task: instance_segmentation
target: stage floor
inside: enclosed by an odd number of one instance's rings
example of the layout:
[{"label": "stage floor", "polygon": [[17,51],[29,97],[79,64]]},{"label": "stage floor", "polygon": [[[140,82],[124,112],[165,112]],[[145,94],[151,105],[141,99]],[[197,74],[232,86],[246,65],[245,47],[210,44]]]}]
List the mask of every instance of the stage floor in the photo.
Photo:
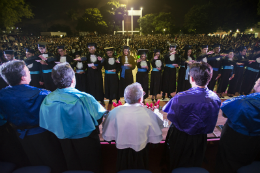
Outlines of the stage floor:
[{"label": "stage floor", "polygon": [[[225,119],[222,115],[222,111],[220,109],[219,113],[218,118],[215,129],[214,129],[213,133],[208,134],[208,141],[209,141],[219,140],[221,133],[221,129],[217,126],[220,125],[224,125],[226,121],[226,117]],[[105,100],[105,108],[110,111],[111,110],[114,108],[112,104],[108,104],[108,100]],[[162,97],[158,96],[158,100],[159,99],[161,100],[160,105],[162,108],[169,100],[169,98],[167,98],[163,100],[160,99]],[[166,136],[169,128],[167,127],[166,127],[162,129],[163,138],[163,142],[166,138]],[[103,142],[104,142],[104,139],[102,137],[102,123],[99,127],[100,131],[100,141]],[[145,103],[152,103],[152,102],[151,98],[147,98],[145,101]],[[159,112],[162,113],[165,120],[167,120],[167,114],[162,111]],[[121,98],[120,100],[123,104],[125,103],[124,98]],[[222,102],[226,100],[228,98],[223,98],[225,99],[221,99]],[[168,120],[169,125],[171,124],[170,120],[169,122]],[[116,101],[115,99],[114,101]]]}]

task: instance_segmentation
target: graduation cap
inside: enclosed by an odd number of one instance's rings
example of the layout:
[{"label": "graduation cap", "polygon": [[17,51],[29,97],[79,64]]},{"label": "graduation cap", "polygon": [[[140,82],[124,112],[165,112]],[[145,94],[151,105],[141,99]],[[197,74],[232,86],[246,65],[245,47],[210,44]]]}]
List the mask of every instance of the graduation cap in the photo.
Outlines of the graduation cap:
[{"label": "graduation cap", "polygon": [[149,50],[147,49],[139,49],[137,53],[138,55],[142,55],[143,54],[147,55],[147,54]]},{"label": "graduation cap", "polygon": [[173,47],[174,48],[178,47],[177,46],[177,44],[175,43],[173,43],[168,46],[171,48]]},{"label": "graduation cap", "polygon": [[217,47],[219,47],[219,49],[221,45],[219,44],[214,44],[213,47],[213,49]]},{"label": "graduation cap", "polygon": [[243,46],[242,45],[239,49],[239,51],[243,51],[245,48],[247,51],[247,47]]},{"label": "graduation cap", "polygon": [[114,51],[114,47],[107,47],[103,49],[107,50],[105,51]]},{"label": "graduation cap", "polygon": [[97,44],[95,43],[87,43],[87,47],[95,46],[93,47],[97,48]]},{"label": "graduation cap", "polygon": [[48,43],[46,42],[38,42],[37,45],[38,43],[38,47],[42,47],[45,48]]},{"label": "graduation cap", "polygon": [[208,45],[202,45],[201,47],[203,48],[201,49],[208,48]]},{"label": "graduation cap", "polygon": [[227,49],[227,53],[234,52],[234,50],[232,48],[228,50]]},{"label": "graduation cap", "polygon": [[192,47],[191,45],[185,45],[184,50],[188,50],[193,48]]},{"label": "graduation cap", "polygon": [[123,49],[128,49],[129,50],[130,49],[129,46],[124,46]]},{"label": "graduation cap", "polygon": [[26,51],[27,52],[34,54],[35,54],[35,51],[32,49],[27,48]]},{"label": "graduation cap", "polygon": [[57,49],[63,49],[64,51],[65,47],[64,45],[59,45],[61,46],[57,46]]},{"label": "graduation cap", "polygon": [[160,52],[160,49],[154,49],[154,53],[159,52]]},{"label": "graduation cap", "polygon": [[5,49],[4,54],[7,54],[14,55],[14,51],[12,50],[6,50]]}]

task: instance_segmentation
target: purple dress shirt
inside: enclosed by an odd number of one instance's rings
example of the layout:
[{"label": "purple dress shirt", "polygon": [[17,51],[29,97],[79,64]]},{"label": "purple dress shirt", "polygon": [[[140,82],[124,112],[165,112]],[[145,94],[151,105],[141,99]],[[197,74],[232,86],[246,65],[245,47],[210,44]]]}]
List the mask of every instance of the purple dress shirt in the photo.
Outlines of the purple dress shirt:
[{"label": "purple dress shirt", "polygon": [[194,87],[186,91],[182,92],[175,95],[163,108],[164,112],[168,113],[167,117],[173,124],[177,129],[186,133],[190,135],[205,134],[212,133],[215,127],[217,121],[218,115],[220,109],[221,101],[217,95],[212,91],[207,88],[202,88]]}]

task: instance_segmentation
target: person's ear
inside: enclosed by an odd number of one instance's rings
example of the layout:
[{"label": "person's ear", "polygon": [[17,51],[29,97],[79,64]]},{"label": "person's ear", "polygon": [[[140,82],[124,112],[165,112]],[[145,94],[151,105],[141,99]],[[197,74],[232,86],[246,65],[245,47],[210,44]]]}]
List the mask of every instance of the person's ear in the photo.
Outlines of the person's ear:
[{"label": "person's ear", "polygon": [[22,76],[21,78],[21,82],[24,81],[26,81],[26,76]]},{"label": "person's ear", "polygon": [[190,75],[191,82],[195,82],[194,78],[191,76]]}]

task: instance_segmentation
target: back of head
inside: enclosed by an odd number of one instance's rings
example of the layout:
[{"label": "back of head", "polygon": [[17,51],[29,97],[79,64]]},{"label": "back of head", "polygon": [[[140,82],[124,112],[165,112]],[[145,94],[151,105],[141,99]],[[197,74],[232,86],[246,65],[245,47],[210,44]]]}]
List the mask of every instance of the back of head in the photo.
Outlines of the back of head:
[{"label": "back of head", "polygon": [[75,74],[73,70],[69,64],[70,63],[65,62],[63,63],[58,64],[53,68],[52,73],[52,78],[54,83],[57,87],[61,89],[64,88],[70,87],[72,83],[72,81],[75,77]]},{"label": "back of head", "polygon": [[136,82],[137,83],[134,83],[130,85],[129,85],[125,88],[124,95],[124,96],[126,103],[131,104],[139,103],[139,99],[142,98],[143,94],[143,90],[141,84]]},{"label": "back of head", "polygon": [[201,86],[206,86],[209,82],[211,80],[213,71],[212,67],[208,64],[204,62],[195,62],[197,63],[193,63],[190,67],[190,75],[195,81],[196,85]]},{"label": "back of head", "polygon": [[18,85],[22,82],[21,81],[22,76],[26,76],[26,73],[24,69],[25,65],[24,61],[19,60],[15,60],[13,61],[9,61],[1,65],[0,72],[0,73],[2,77],[6,82],[7,83],[12,86]]}]

